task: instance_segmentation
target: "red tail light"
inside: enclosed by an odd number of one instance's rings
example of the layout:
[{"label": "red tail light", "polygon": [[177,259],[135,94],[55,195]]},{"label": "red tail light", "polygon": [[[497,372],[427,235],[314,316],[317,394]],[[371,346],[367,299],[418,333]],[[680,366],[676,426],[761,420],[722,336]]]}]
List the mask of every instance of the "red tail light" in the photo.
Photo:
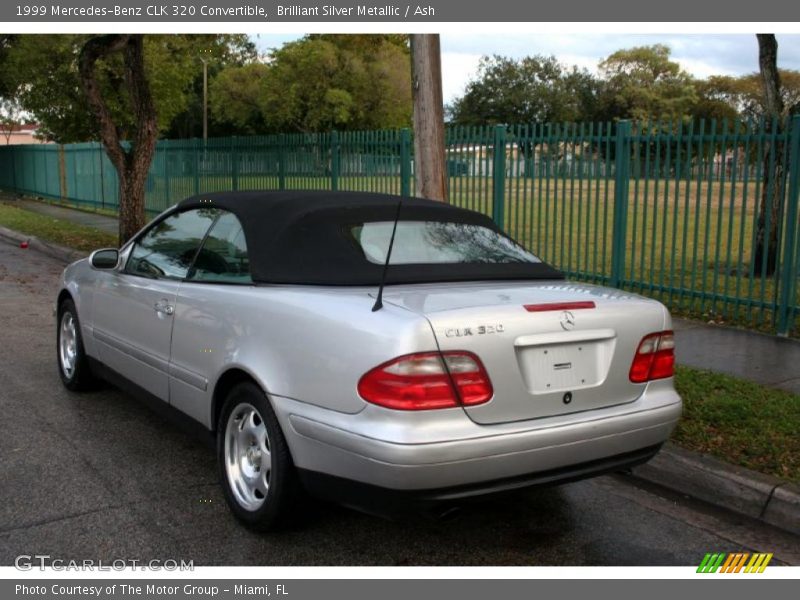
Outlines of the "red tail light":
[{"label": "red tail light", "polygon": [[399,357],[376,367],[365,374],[358,383],[358,393],[367,401],[388,408],[400,410],[425,410],[457,407],[461,404],[471,406],[487,402],[494,395],[491,382],[479,358],[470,352],[454,351],[445,353],[434,352],[418,353]]},{"label": "red tail light", "polygon": [[657,379],[672,377],[674,373],[674,335],[671,330],[647,335],[641,341],[634,357],[629,376],[631,383],[641,383]]}]

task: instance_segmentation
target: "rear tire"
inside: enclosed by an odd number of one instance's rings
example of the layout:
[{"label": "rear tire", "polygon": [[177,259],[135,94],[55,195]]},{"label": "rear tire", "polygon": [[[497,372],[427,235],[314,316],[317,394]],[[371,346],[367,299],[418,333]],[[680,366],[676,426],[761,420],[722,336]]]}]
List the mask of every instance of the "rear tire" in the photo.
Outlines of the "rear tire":
[{"label": "rear tire", "polygon": [[59,374],[63,384],[68,390],[78,392],[92,389],[97,385],[97,380],[91,371],[87,356],[84,349],[79,319],[74,303],[71,299],[66,299],[59,306],[57,328],[57,344],[56,344]]},{"label": "rear tire", "polygon": [[235,386],[228,394],[217,425],[217,452],[219,475],[226,500],[233,514],[247,527],[261,531],[280,529],[292,522],[292,513],[300,488],[293,462],[286,441],[274,412],[262,390],[252,382],[244,382]]}]

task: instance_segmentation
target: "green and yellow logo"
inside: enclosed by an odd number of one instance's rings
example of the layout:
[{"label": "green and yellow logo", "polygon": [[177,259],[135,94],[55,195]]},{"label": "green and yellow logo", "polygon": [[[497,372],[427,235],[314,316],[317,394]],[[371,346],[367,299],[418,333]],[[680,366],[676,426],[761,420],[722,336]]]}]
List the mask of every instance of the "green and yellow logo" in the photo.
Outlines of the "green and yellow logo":
[{"label": "green and yellow logo", "polygon": [[752,554],[746,553],[707,553],[697,569],[697,573],[737,573],[741,572],[746,573],[763,573],[773,556],[773,553],[756,553]]}]

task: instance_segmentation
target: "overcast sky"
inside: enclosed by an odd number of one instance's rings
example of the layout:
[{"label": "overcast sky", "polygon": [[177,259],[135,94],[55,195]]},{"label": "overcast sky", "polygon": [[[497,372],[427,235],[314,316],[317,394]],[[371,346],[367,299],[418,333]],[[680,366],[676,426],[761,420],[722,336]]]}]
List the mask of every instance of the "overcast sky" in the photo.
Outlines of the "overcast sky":
[{"label": "overcast sky", "polygon": [[[533,54],[553,55],[567,65],[576,65],[595,71],[598,62],[616,50],[629,47],[662,43],[672,48],[672,56],[688,71],[700,79],[712,74],[738,75],[758,71],[758,50],[755,35],[725,34],[627,34],[511,34],[507,35],[466,33],[462,34],[447,33],[441,35],[443,81],[443,91],[446,104],[461,94],[467,82],[475,75],[480,56],[495,54],[517,58]],[[800,35],[779,35],[778,63],[780,68],[800,70]],[[257,34],[253,36],[261,53],[301,36],[296,35]]]}]

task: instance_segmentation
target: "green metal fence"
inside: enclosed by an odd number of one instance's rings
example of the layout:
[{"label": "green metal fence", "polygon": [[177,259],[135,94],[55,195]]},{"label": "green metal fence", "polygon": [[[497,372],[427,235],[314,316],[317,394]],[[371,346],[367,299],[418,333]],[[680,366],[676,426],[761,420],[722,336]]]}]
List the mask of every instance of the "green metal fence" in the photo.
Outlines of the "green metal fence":
[{"label": "green metal fence", "polygon": [[[798,202],[800,179],[800,115],[784,123],[759,121],[548,124],[487,127],[449,127],[446,136],[449,202],[490,215],[516,239],[575,279],[607,284],[660,299],[676,312],[788,334],[800,335]],[[203,140],[160,140],[147,182],[146,207],[153,215],[189,195],[220,190],[269,189],[335,189],[411,194],[413,190],[413,145],[410,130],[281,135]],[[0,148],[0,188],[82,206],[116,209],[118,202],[116,173],[98,143],[66,145],[13,146]],[[764,190],[781,198],[777,219],[768,213],[762,229],[778,237],[777,268],[770,274],[766,256],[756,265],[754,258],[759,208]]]}]

